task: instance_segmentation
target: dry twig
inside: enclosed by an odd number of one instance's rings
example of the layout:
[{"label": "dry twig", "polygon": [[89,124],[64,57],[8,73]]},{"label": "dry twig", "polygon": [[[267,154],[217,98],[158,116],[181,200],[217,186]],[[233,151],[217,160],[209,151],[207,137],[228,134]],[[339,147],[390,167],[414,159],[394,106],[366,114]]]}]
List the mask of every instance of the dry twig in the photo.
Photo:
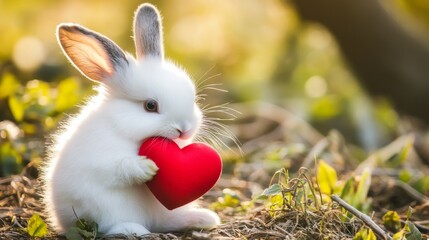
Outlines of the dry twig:
[{"label": "dry twig", "polygon": [[360,219],[369,227],[374,231],[376,235],[377,235],[383,239],[387,239],[391,240],[392,238],[384,232],[384,230],[379,227],[369,216],[361,212],[346,202],[338,196],[336,195],[331,195],[331,199],[336,202],[348,211]]}]

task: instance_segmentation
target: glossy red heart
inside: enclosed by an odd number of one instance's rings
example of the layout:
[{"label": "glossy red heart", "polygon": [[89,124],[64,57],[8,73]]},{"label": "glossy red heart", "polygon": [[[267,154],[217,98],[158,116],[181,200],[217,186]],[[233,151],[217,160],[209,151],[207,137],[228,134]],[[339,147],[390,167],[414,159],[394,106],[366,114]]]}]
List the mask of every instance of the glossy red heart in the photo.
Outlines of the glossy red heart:
[{"label": "glossy red heart", "polygon": [[196,200],[210,190],[215,184],[221,175],[222,169],[222,164],[220,156],[214,149],[207,145],[202,143],[193,143],[181,149],[175,142],[169,139],[161,138],[148,138],[141,146],[139,151],[139,155],[147,157],[155,162],[159,169],[157,173],[152,180],[146,183],[150,190],[154,195],[167,209],[171,210]]}]

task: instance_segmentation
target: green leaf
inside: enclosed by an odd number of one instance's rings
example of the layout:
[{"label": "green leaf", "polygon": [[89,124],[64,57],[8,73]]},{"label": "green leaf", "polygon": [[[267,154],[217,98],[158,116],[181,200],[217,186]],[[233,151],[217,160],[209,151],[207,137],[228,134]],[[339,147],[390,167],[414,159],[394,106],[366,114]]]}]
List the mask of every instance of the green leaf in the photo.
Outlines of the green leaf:
[{"label": "green leaf", "polygon": [[80,230],[79,228],[75,227],[71,227],[65,234],[66,239],[71,240],[81,240],[82,238],[82,237],[79,232]]},{"label": "green leaf", "polygon": [[269,212],[270,216],[274,217],[275,216],[280,212],[277,211],[283,209],[284,205],[284,199],[282,195],[281,194],[277,194],[277,195],[270,196],[268,203],[269,203]]},{"label": "green leaf", "polygon": [[223,195],[223,196],[220,200],[221,204],[225,207],[236,207],[240,206],[240,200],[238,197],[236,192],[230,189],[227,188],[222,191]]},{"label": "green leaf", "polygon": [[410,171],[405,169],[404,169],[400,171],[399,174],[399,180],[400,180],[406,183],[410,181],[412,178],[413,177]]},{"label": "green leaf", "polygon": [[7,73],[3,75],[3,77],[0,82],[0,99],[10,96],[16,93],[17,90],[19,89],[20,85],[19,83],[13,75],[9,73]]},{"label": "green leaf", "polygon": [[299,204],[304,202],[304,193],[303,189],[298,188],[295,193],[294,200],[295,204]]},{"label": "green leaf", "polygon": [[377,240],[376,236],[375,235],[371,229],[363,228],[361,228],[355,235],[353,238],[353,240]]},{"label": "green leaf", "polygon": [[330,194],[334,193],[335,187],[337,180],[337,174],[334,168],[333,168],[324,162],[326,161],[320,160],[318,165],[317,174],[317,178],[320,188],[320,190],[322,193],[330,195]]},{"label": "green leaf", "polygon": [[429,189],[429,177],[427,176],[423,176],[420,178],[412,184],[413,189],[414,188],[421,193],[426,193]]},{"label": "green leaf", "polygon": [[91,231],[90,231],[79,229],[79,233],[83,238],[84,239],[89,239],[87,240],[94,239],[96,238],[97,231],[94,229]]},{"label": "green leaf", "polygon": [[401,227],[400,217],[397,212],[393,211],[388,211],[382,218],[383,223],[384,225],[389,231],[396,232],[400,231]]},{"label": "green leaf", "polygon": [[98,237],[99,237],[100,233],[98,230],[98,224],[94,222],[94,225],[92,231],[92,237],[93,235],[92,239],[94,239]]},{"label": "green leaf", "polygon": [[26,228],[28,234],[32,237],[43,237],[48,234],[48,231],[46,223],[43,220],[38,214],[34,214],[29,220],[28,223],[27,230]]},{"label": "green leaf", "polygon": [[13,96],[9,98],[9,107],[15,119],[19,122],[23,120],[24,114],[24,104],[15,96]]},{"label": "green leaf", "polygon": [[387,166],[393,168],[397,168],[401,167],[408,158],[408,156],[413,147],[414,143],[414,137],[408,137],[402,142],[403,146],[400,148],[398,152],[394,154],[389,158],[385,160],[386,167]]},{"label": "green leaf", "polygon": [[369,229],[367,239],[365,240],[377,240],[376,236],[375,235],[371,229]]},{"label": "green leaf", "polygon": [[414,224],[408,221],[407,220],[407,225],[406,223],[407,229],[406,227],[407,233],[405,235],[406,239],[409,240],[422,240],[422,236],[420,232],[415,226]]},{"label": "green leaf", "polygon": [[410,152],[413,148],[414,144],[414,138],[412,137],[410,137],[401,150],[399,154],[399,158],[398,160],[401,164],[405,162],[408,158],[408,156]]},{"label": "green leaf", "polygon": [[80,229],[84,230],[91,231],[95,228],[97,227],[98,229],[98,225],[94,222],[92,221],[88,221],[84,219],[78,219],[80,220],[76,221],[76,227],[78,227]]},{"label": "green leaf", "polygon": [[393,235],[393,240],[403,240],[407,239],[405,237],[405,230],[403,229]]},{"label": "green leaf", "polygon": [[350,199],[350,197],[354,196],[354,178],[352,177],[350,177],[345,183],[342,189],[340,196],[343,199]]},{"label": "green leaf", "polygon": [[83,230],[87,230],[89,227],[87,221],[84,219],[78,219],[75,224],[75,226],[79,229]]},{"label": "green leaf", "polygon": [[[51,96],[51,90],[50,85],[46,82],[39,80],[32,80],[26,83],[25,94],[27,95],[30,100],[34,100],[36,102],[41,102],[40,99],[46,99],[42,101],[43,102],[48,102]],[[45,104],[40,103],[43,105]]]},{"label": "green leaf", "polygon": [[413,208],[409,206],[407,212],[407,216],[406,214],[407,218],[407,221],[410,219],[413,212]]},{"label": "green leaf", "polygon": [[80,236],[78,239],[94,239],[97,237],[98,233],[98,225],[97,223],[92,221],[88,221],[84,219],[78,219],[76,222],[76,227],[68,229],[70,231],[69,235],[71,239],[75,239],[76,233]]},{"label": "green leaf", "polygon": [[371,170],[370,168],[366,168],[363,172],[360,179],[356,192],[351,203],[351,205],[361,210],[362,205],[366,202],[367,196],[371,183]]},{"label": "green leaf", "polygon": [[371,229],[369,229],[368,233],[367,240],[377,240],[376,236],[375,235]]},{"label": "green leaf", "polygon": [[22,171],[23,166],[22,155],[12,144],[11,142],[7,141],[1,142],[0,140],[0,175],[5,176],[7,176],[13,174],[17,174]]},{"label": "green leaf", "polygon": [[263,191],[262,195],[267,196],[271,196],[276,195],[282,192],[282,187],[278,184],[274,184],[272,185],[268,188],[267,188]]}]

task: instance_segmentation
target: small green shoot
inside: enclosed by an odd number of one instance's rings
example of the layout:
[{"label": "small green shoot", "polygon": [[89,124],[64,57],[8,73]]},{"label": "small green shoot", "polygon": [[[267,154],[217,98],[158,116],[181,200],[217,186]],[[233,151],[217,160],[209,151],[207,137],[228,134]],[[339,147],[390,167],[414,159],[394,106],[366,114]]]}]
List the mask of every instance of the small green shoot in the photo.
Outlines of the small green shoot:
[{"label": "small green shoot", "polygon": [[[263,191],[256,199],[267,199],[265,203],[271,217],[275,217],[281,215],[285,209],[303,211],[305,215],[309,209],[311,211],[320,209],[320,197],[317,195],[311,180],[307,175],[307,169],[303,168],[300,169],[296,178],[290,178],[287,170],[283,168],[275,173],[271,181],[271,185]],[[273,183],[275,179],[277,179],[277,183]]]},{"label": "small green shoot", "polygon": [[222,192],[222,197],[218,199],[219,203],[220,203],[225,207],[238,207],[240,204],[240,200],[236,192],[230,189],[224,189]]},{"label": "small green shoot", "polygon": [[367,167],[363,172],[360,178],[357,188],[356,192],[352,198],[351,205],[364,212],[368,212],[370,207],[370,203],[367,199],[368,192],[371,185],[371,170]]},{"label": "small green shoot", "polygon": [[73,211],[77,219],[76,224],[75,222],[75,227],[71,227],[65,234],[66,238],[69,240],[89,240],[96,239],[100,234],[98,231],[98,225],[97,223],[92,221],[88,221],[84,219],[80,219],[73,208]]},{"label": "small green shoot", "polygon": [[394,240],[406,240],[405,234],[405,230],[403,229],[393,235],[392,238]]},{"label": "small green shoot", "polygon": [[336,188],[337,178],[337,174],[335,170],[335,169],[328,165],[325,161],[321,160],[320,160],[318,165],[317,172],[317,178],[320,189],[320,191],[324,194],[330,195],[334,193]]},{"label": "small green shoot", "polygon": [[400,231],[401,227],[400,217],[397,212],[393,211],[388,211],[382,218],[383,223],[386,228],[387,229],[392,232],[396,232]]},{"label": "small green shoot", "polygon": [[369,229],[366,227],[362,227],[355,235],[353,238],[353,240],[377,240],[377,239],[374,233],[371,229]]},{"label": "small green shoot", "polygon": [[243,213],[245,212],[252,206],[253,202],[247,201],[242,201],[234,190],[230,189],[227,188],[222,191],[222,197],[219,197],[217,201],[211,204],[210,208],[216,211],[222,211],[227,210],[228,213]]},{"label": "small green shoot", "polygon": [[413,147],[414,141],[414,137],[410,137],[408,138],[407,138],[398,152],[394,154],[389,158],[385,160],[385,164],[387,167],[396,168],[400,168],[405,162],[408,158],[409,154],[411,151]]},{"label": "small green shoot", "polygon": [[363,212],[367,213],[369,210],[371,202],[367,197],[370,185],[371,185],[371,170],[368,168],[363,171],[360,177],[355,177],[353,176],[347,179],[347,181],[339,188],[340,193],[340,197],[350,204],[350,205]]},{"label": "small green shoot", "polygon": [[68,240],[80,240],[82,239],[87,240],[96,239],[99,235],[98,228],[98,224],[92,221],[87,221],[84,219],[77,219],[75,227],[71,227],[66,233],[65,235]]},{"label": "small green shoot", "polygon": [[400,229],[401,224],[399,216],[396,212],[392,211],[387,212],[383,217],[383,222],[386,228],[392,232],[396,232],[393,236],[393,240],[422,240],[422,234],[417,228],[409,219],[410,219],[413,212],[413,210],[410,206],[407,211],[407,218],[403,227]]}]

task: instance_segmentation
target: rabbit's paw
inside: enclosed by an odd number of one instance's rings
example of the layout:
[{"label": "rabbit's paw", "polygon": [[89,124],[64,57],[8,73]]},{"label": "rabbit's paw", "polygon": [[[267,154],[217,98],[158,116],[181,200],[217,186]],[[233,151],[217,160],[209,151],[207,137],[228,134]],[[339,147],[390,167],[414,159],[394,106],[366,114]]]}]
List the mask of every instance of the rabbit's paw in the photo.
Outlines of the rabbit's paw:
[{"label": "rabbit's paw", "polygon": [[144,156],[140,156],[141,159],[140,159],[138,163],[139,169],[141,173],[138,175],[140,175],[139,180],[142,182],[146,182],[151,180],[156,174],[159,168],[157,166],[152,160]]},{"label": "rabbit's paw", "polygon": [[143,183],[151,180],[158,170],[158,168],[154,162],[146,157],[142,156],[134,156],[130,157],[126,157],[120,160],[117,166],[116,170],[118,175],[117,179],[122,180],[121,182],[126,185],[130,185]]},{"label": "rabbit's paw", "polygon": [[145,227],[139,224],[130,222],[124,222],[126,223],[122,223],[115,225],[109,229],[107,233],[104,235],[112,235],[121,234],[130,235],[134,234],[138,236],[139,236],[151,233],[145,228]]},{"label": "rabbit's paw", "polygon": [[183,219],[188,224],[187,228],[207,229],[215,227],[220,224],[220,219],[218,215],[214,212],[210,210],[206,209],[193,209],[183,214]]}]

